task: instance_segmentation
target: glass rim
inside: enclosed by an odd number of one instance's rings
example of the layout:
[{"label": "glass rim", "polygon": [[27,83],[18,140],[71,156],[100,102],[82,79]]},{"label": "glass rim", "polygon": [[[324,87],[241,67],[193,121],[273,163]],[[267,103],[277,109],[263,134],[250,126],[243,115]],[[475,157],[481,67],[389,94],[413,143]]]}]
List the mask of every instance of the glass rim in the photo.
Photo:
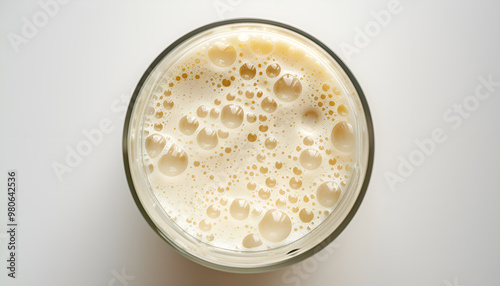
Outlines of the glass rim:
[{"label": "glass rim", "polygon": [[[372,119],[368,104],[360,85],[345,63],[331,50],[323,43],[311,35],[297,28],[283,23],[265,19],[251,18],[235,18],[237,19],[224,20],[211,23],[198,28],[182,36],[171,44],[158,55],[145,71],[139,81],[134,91],[129,103],[124,123],[124,127],[122,141],[122,148],[125,172],[130,191],[134,200],[142,215],[154,231],[171,246],[185,257],[197,263],[213,269],[237,273],[253,273],[269,271],[294,264],[311,256],[320,251],[337,238],[350,222],[359,208],[366,193],[370,179],[372,171],[374,159],[374,132]],[[368,147],[367,160],[365,175],[358,195],[352,207],[338,227],[331,232],[325,239],[301,254],[289,258],[274,264],[248,268],[236,267],[218,264],[203,259],[188,252],[171,241],[152,220],[138,196],[132,176],[128,154],[130,147],[128,143],[128,139],[130,135],[130,128],[132,112],[143,86],[153,71],[168,54],[177,47],[189,39],[199,34],[214,28],[235,24],[243,24],[245,23],[270,25],[292,31],[304,37],[317,45],[336,61],[348,78],[356,91],[358,99],[361,103],[366,122]]]}]

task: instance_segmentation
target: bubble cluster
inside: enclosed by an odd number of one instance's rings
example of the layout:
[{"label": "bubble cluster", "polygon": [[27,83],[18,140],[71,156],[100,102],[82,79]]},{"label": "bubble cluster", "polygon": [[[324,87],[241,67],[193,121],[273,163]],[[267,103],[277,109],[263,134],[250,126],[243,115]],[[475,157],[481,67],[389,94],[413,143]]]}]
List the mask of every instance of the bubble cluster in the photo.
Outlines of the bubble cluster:
[{"label": "bubble cluster", "polygon": [[195,238],[215,246],[242,251],[258,251],[282,246],[306,235],[317,227],[335,211],[342,200],[350,178],[356,169],[356,133],[348,98],[337,76],[323,67],[317,57],[303,47],[281,38],[252,32],[216,37],[196,45],[169,68],[154,87],[150,101],[144,112],[143,157],[145,173],[158,200],[168,215],[183,229]]}]

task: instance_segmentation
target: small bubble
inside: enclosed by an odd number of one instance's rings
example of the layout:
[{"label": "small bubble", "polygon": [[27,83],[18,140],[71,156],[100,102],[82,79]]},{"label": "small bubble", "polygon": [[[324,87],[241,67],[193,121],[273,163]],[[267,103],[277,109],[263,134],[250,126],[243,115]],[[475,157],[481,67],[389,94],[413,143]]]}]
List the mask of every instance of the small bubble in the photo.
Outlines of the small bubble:
[{"label": "small bubble", "polygon": [[303,140],[303,144],[307,146],[310,146],[314,144],[314,141],[312,137],[310,136],[306,136]]},{"label": "small bubble", "polygon": [[270,137],[265,140],[265,146],[266,148],[271,150],[275,148],[276,148],[278,142],[277,139],[273,137]]},{"label": "small bubble", "polygon": [[199,124],[198,120],[194,117],[189,115],[186,115],[181,118],[179,122],[179,129],[183,134],[188,135],[192,135],[197,129],[199,125]]},{"label": "small bubble", "polygon": [[164,137],[162,135],[158,134],[153,134],[149,136],[148,136],[145,141],[145,147],[146,151],[149,156],[149,157],[154,158],[158,156],[162,151],[165,145],[166,145],[166,141]]},{"label": "small bubble", "polygon": [[332,142],[336,149],[343,152],[349,152],[354,146],[355,141],[353,128],[348,122],[343,121],[336,124],[332,131],[331,138]]},{"label": "small bubble", "polygon": [[276,200],[275,205],[278,207],[282,207],[286,205],[286,203],[285,199],[281,198],[280,198]]},{"label": "small bubble", "polygon": [[262,241],[255,235],[254,234],[250,234],[246,236],[245,236],[242,242],[243,247],[251,249],[249,248],[252,248],[257,247],[261,245],[262,245]]},{"label": "small bubble", "polygon": [[261,173],[264,174],[268,172],[268,168],[266,167],[261,167],[260,170]]},{"label": "small bubble", "polygon": [[301,180],[294,177],[292,177],[289,182],[290,187],[293,189],[298,189],[302,186],[302,182]]},{"label": "small bubble", "polygon": [[218,132],[218,137],[224,139],[228,138],[229,134],[229,132],[221,129],[219,129]]},{"label": "small bubble", "polygon": [[318,188],[316,192],[316,198],[319,204],[325,207],[330,207],[334,206],[337,202],[341,194],[341,190],[337,183],[336,183],[332,181],[328,181],[323,183],[322,183]]},{"label": "small bubble", "polygon": [[322,157],[320,153],[317,151],[313,149],[304,149],[300,155],[299,159],[300,163],[304,168],[308,170],[312,170],[316,169],[320,166],[322,161]]},{"label": "small bubble", "polygon": [[299,218],[300,218],[302,222],[307,223],[311,221],[314,217],[314,213],[311,211],[304,208],[299,212]]},{"label": "small bubble", "polygon": [[199,145],[202,149],[208,150],[212,149],[216,147],[218,143],[218,139],[217,134],[214,130],[208,127],[204,127],[198,134],[197,137],[197,141]]},{"label": "small bubble", "polygon": [[238,220],[243,220],[247,218],[249,214],[250,206],[248,202],[244,199],[235,199],[232,203],[229,211],[232,217]]},{"label": "small bubble", "polygon": [[155,112],[155,108],[150,106],[151,107],[149,107],[146,109],[146,113],[149,115],[153,115]]},{"label": "small bubble", "polygon": [[241,77],[246,80],[249,80],[254,78],[256,74],[256,69],[254,65],[250,63],[245,63],[240,67],[239,72]]},{"label": "small bubble", "polygon": [[249,99],[253,98],[255,94],[253,93],[255,92],[247,91],[245,92],[245,96]]},{"label": "small bubble", "polygon": [[263,238],[271,242],[278,242],[283,240],[289,236],[292,227],[292,223],[288,215],[281,211],[276,209],[268,210],[262,219],[259,223],[258,227],[259,231]]},{"label": "small bubble", "polygon": [[217,218],[219,217],[221,212],[219,207],[216,205],[210,205],[207,209],[206,214],[207,212],[207,216],[213,219]]},{"label": "small bubble", "polygon": [[212,108],[210,111],[210,117],[214,119],[217,119],[219,117],[220,111],[216,108]]},{"label": "small bubble", "polygon": [[262,199],[266,200],[270,198],[270,193],[271,195],[270,191],[265,189],[261,188],[258,193],[259,197]]},{"label": "small bubble", "polygon": [[266,70],[266,73],[268,77],[273,78],[279,75],[281,71],[281,68],[279,64],[275,63],[270,65],[269,65]]},{"label": "small bubble", "polygon": [[163,107],[167,110],[171,110],[174,106],[174,102],[172,100],[168,99],[167,99],[163,101]]},{"label": "small bubble", "polygon": [[235,128],[239,127],[242,123],[244,118],[244,114],[243,109],[239,106],[234,104],[230,104],[223,107],[221,113],[221,121],[226,127],[234,129]]},{"label": "small bubble", "polygon": [[223,79],[222,81],[222,85],[226,87],[229,87],[231,85],[231,81],[227,79]]},{"label": "small bubble", "polygon": [[257,157],[257,161],[261,163],[263,163],[265,161],[266,157],[264,154],[258,154]]},{"label": "small bubble", "polygon": [[202,105],[198,107],[197,112],[197,116],[201,118],[203,118],[207,116],[209,111],[208,107],[207,107],[203,105]]},{"label": "small bubble", "polygon": [[347,116],[348,112],[348,108],[344,105],[342,104],[343,105],[339,105],[337,109],[338,114],[342,116]]},{"label": "small bubble", "polygon": [[168,176],[176,176],[182,173],[186,170],[188,163],[188,156],[184,150],[175,144],[172,144],[167,153],[162,156],[158,162],[158,169],[164,174]]},{"label": "small bubble", "polygon": [[293,168],[293,172],[295,175],[299,175],[302,174],[302,171],[296,167]]},{"label": "small bubble", "polygon": [[199,226],[200,230],[204,231],[205,232],[210,231],[212,227],[212,225],[208,220],[204,219],[205,220],[200,221]]},{"label": "small bubble", "polygon": [[230,44],[222,42],[218,42],[211,44],[208,50],[208,56],[211,62],[220,67],[225,67],[229,66],[234,63],[237,55],[236,49]]},{"label": "small bubble", "polygon": [[248,141],[253,142],[255,142],[257,138],[257,135],[253,133],[249,133],[247,137],[248,139]]},{"label": "small bubble", "polygon": [[270,97],[267,97],[263,99],[261,103],[261,107],[265,112],[270,113],[274,112],[277,108],[277,104],[275,100]]},{"label": "small bubble", "polygon": [[247,121],[250,123],[254,123],[257,119],[256,115],[252,113],[247,113]]},{"label": "small bubble", "polygon": [[268,187],[272,188],[277,185],[275,184],[277,183],[275,178],[268,177],[265,182]]},{"label": "small bubble", "polygon": [[251,190],[249,191],[255,190],[256,186],[257,185],[253,182],[249,182],[247,185],[248,190]]},{"label": "small bubble", "polygon": [[157,131],[161,131],[163,127],[163,124],[161,123],[157,123],[154,125],[154,129]]},{"label": "small bubble", "polygon": [[290,74],[286,74],[279,78],[274,85],[274,92],[279,99],[285,102],[295,101],[300,95],[302,91],[302,85],[299,79],[294,76]]}]

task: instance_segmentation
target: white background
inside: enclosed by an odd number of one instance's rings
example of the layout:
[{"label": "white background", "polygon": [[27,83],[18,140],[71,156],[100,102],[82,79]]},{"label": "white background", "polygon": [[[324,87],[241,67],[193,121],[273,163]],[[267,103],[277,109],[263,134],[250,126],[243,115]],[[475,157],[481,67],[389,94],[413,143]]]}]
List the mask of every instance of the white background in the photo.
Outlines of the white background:
[{"label": "white background", "polygon": [[[375,20],[374,14],[387,9],[388,1],[323,1],[294,1],[280,2],[240,0],[175,1],[74,1],[59,7],[23,44],[11,44],[12,34],[23,36],[24,17],[31,22],[44,11],[38,1],[1,1],[0,6],[0,191],[0,285],[305,285],[500,285],[500,86],[457,126],[442,119],[447,110],[472,98],[481,77],[500,81],[500,2],[493,1],[400,1],[400,13],[394,13],[386,26],[374,31],[362,47],[355,44],[355,37]],[[151,230],[135,205],[125,179],[121,149],[123,111],[142,73],[160,52],[180,36],[200,26],[219,20],[239,17],[255,17],[280,21],[297,27],[320,39],[344,59],[363,87],[371,109],[375,128],[376,148],[373,175],[365,200],[351,223],[332,245],[320,254],[295,266],[269,273],[249,275],[230,274],[208,269],[184,259]],[[10,168],[18,171],[18,266],[16,279],[7,278],[6,210],[7,172]],[[429,138],[435,128],[441,128],[447,137],[403,182],[396,183],[394,192],[385,177],[386,172],[398,173],[399,156],[406,158],[417,148],[414,141]],[[82,132],[99,128],[99,121],[108,119],[115,128],[59,181],[52,166],[55,162],[64,163],[68,148],[73,148],[86,139]],[[342,52],[346,44],[358,48],[354,54]],[[122,270],[128,277],[119,279]]]}]

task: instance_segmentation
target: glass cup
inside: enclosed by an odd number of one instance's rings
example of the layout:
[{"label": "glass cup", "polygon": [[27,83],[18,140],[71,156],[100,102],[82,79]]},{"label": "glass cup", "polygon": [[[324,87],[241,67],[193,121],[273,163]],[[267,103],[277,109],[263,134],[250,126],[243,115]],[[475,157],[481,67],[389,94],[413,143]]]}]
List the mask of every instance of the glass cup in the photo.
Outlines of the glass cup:
[{"label": "glass cup", "polygon": [[[374,152],[374,139],[372,122],[368,105],[360,86],[347,67],[336,54],[314,37],[298,29],[281,23],[256,19],[236,19],[209,24],[197,29],[180,38],[168,47],[153,61],[140,80],[132,96],[125,121],[123,137],[123,152],[126,175],[135,202],[148,223],[163,239],[184,256],[202,265],[215,269],[232,272],[247,273],[268,271],[299,262],[324,248],[338,236],[351,220],[359,207],[367,189],[372,168]],[[314,229],[302,237],[287,244],[258,251],[228,249],[212,245],[188,233],[170,217],[156,197],[148,180],[148,168],[141,157],[144,152],[144,120],[147,107],[166,71],[185,54],[194,47],[213,38],[223,35],[243,35],[248,32],[270,35],[276,34],[304,47],[319,58],[322,65],[338,77],[341,91],[345,96],[354,119],[353,126],[355,137],[355,159],[352,165],[352,174],[334,210]]]}]

